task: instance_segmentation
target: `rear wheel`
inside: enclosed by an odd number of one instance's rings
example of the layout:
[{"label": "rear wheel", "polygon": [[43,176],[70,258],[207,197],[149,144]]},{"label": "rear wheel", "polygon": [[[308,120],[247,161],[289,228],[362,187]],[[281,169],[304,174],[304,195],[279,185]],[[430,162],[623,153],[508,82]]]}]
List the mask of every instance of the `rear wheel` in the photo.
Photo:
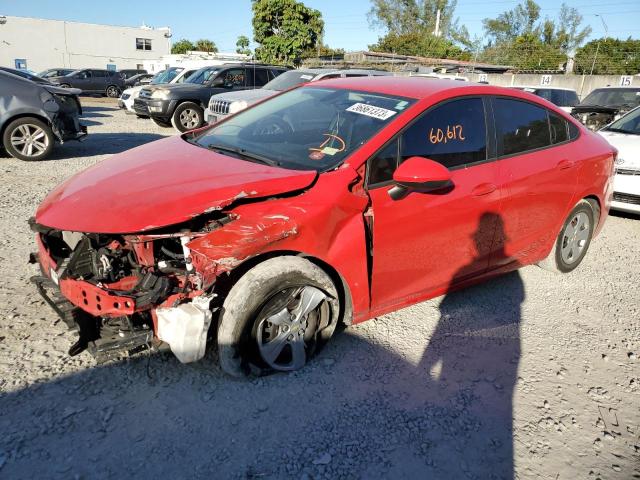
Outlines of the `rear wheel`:
[{"label": "rear wheel", "polygon": [[35,161],[42,160],[48,157],[54,146],[55,138],[51,128],[44,122],[38,119],[30,117],[24,117],[13,121],[6,128],[3,135],[3,145],[8,154],[15,158],[27,161]]},{"label": "rear wheel", "polygon": [[112,85],[108,86],[105,92],[107,97],[113,98],[117,98],[119,97],[121,92],[119,88],[115,85]]},{"label": "rear wheel", "polygon": [[582,261],[588,250],[599,215],[595,206],[590,202],[586,200],[582,200],[576,205],[567,218],[549,256],[537,265],[548,270],[561,273],[568,273],[575,269]]},{"label": "rear wheel", "polygon": [[204,121],[204,113],[202,108],[194,102],[184,102],[176,108],[172,117],[171,122],[175,129],[181,132],[183,132],[201,127]]},{"label": "rear wheel", "polygon": [[241,376],[250,373],[266,373],[276,371],[292,371],[303,367],[331,337],[335,329],[339,314],[339,302],[334,284],[322,269],[304,258],[285,256],[267,260],[248,271],[231,289],[225,300],[220,318],[217,338],[220,364],[223,370],[233,376]]}]

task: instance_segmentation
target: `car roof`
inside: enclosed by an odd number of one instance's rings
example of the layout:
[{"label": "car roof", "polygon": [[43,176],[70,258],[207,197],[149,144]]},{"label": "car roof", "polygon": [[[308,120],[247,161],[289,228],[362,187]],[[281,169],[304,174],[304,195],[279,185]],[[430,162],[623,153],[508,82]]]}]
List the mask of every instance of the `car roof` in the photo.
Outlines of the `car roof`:
[{"label": "car roof", "polygon": [[470,82],[463,82],[445,79],[436,79],[426,82],[422,77],[370,76],[368,77],[355,77],[324,80],[317,84],[317,88],[328,87],[357,90],[416,99],[420,100],[443,92],[451,91],[453,95],[478,94],[491,94],[525,98],[529,100],[535,99],[536,103],[540,103],[540,97],[519,90]]}]

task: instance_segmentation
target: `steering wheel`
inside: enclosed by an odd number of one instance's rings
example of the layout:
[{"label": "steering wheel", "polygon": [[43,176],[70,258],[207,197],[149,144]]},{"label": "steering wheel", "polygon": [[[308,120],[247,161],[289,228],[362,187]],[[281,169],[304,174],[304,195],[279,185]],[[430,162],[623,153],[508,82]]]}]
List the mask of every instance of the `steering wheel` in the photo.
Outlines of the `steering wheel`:
[{"label": "steering wheel", "polygon": [[252,135],[255,136],[261,136],[290,135],[294,133],[293,126],[285,120],[275,115],[269,115],[257,123],[253,130]]}]

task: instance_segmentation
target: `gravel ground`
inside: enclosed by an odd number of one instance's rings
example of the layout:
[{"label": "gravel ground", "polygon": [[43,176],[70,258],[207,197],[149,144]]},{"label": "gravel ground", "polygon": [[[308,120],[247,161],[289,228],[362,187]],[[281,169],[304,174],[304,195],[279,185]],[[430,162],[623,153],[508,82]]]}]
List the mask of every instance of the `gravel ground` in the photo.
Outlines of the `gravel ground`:
[{"label": "gravel ground", "polygon": [[50,161],[35,164],[0,158],[0,343],[0,478],[205,478],[471,478],[621,479],[640,478],[640,334],[639,259],[640,218],[611,216],[579,270],[560,277],[531,266],[488,283],[395,312],[340,332],[316,361],[299,372],[243,381],[229,379],[215,365],[215,351],[198,364],[182,365],[169,354],[128,358],[97,366],[87,353],[71,359],[65,353],[74,339],[27,281],[37,270],[25,262],[34,245],[26,222],[47,192],[66,177],[113,154],[172,133],[149,122],[126,116],[106,100],[84,100],[90,133],[85,142],[64,144]]}]

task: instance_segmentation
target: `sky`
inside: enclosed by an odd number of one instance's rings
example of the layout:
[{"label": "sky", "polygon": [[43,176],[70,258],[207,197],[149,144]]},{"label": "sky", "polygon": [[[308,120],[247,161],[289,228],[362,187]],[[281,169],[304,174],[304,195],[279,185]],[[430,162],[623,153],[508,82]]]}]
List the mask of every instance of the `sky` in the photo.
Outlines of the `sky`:
[{"label": "sky", "polygon": [[[184,2],[176,0],[110,0],[106,2],[97,0],[0,0],[0,15],[19,16],[127,26],[139,26],[144,24],[155,27],[170,26],[173,32],[173,41],[186,37],[193,41],[202,38],[212,39],[221,51],[235,51],[235,44],[238,36],[245,35],[252,39],[251,14],[251,0],[188,0]],[[325,43],[334,48],[343,48],[348,51],[363,50],[385,32],[370,27],[366,17],[371,5],[370,0],[303,0],[306,5],[321,11],[325,22]],[[592,38],[603,36],[606,28],[610,36],[621,38],[633,37],[640,38],[640,0],[564,0],[569,6],[577,7],[584,18],[584,22],[593,28]],[[456,12],[460,25],[466,25],[472,36],[482,36],[482,18],[494,17],[518,4],[518,0],[459,0]],[[541,7],[541,16],[555,18],[560,10],[561,0],[536,0]]]}]

